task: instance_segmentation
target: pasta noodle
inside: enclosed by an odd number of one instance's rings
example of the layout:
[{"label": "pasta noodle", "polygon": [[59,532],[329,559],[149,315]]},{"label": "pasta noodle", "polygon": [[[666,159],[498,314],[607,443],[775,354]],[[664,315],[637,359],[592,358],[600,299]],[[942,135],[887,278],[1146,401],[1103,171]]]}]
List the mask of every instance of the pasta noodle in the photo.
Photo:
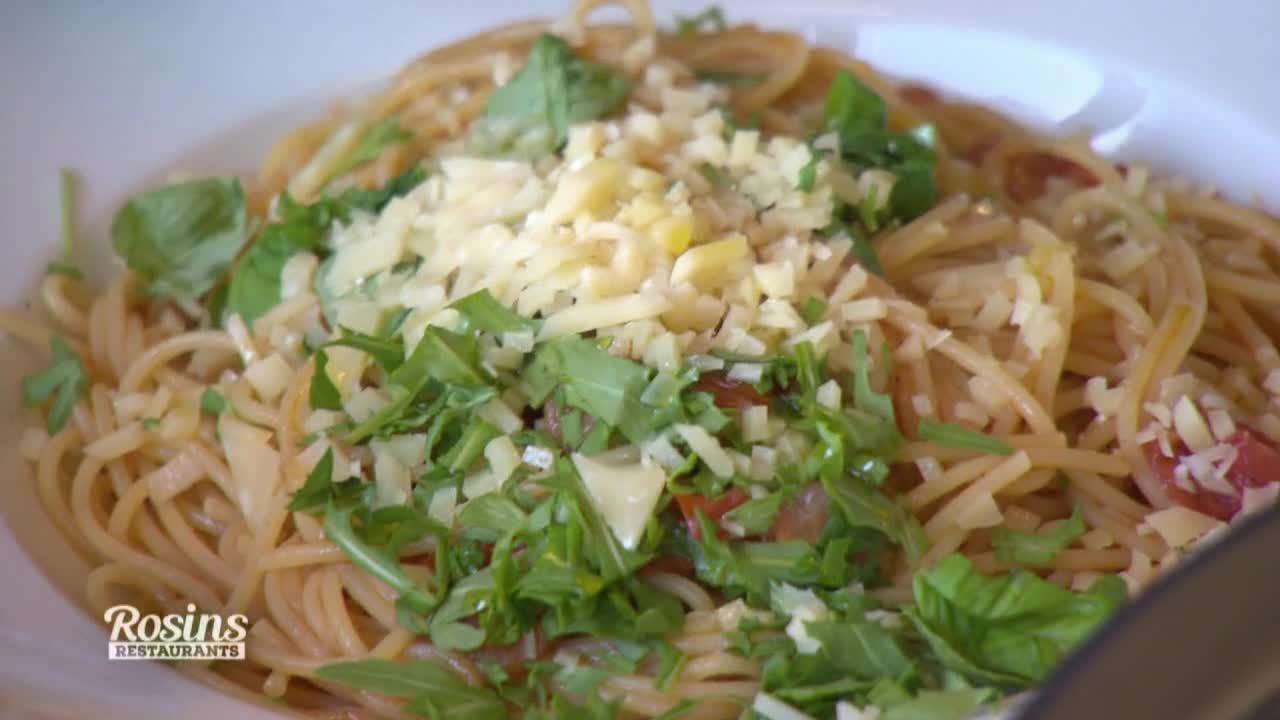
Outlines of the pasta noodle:
[{"label": "pasta noodle", "polygon": [[[1076,591],[1113,572],[1143,585],[1142,562],[1166,567],[1192,547],[1172,547],[1144,522],[1151,513],[1179,505],[1227,521],[1248,506],[1250,493],[1276,478],[1279,381],[1280,224],[1269,215],[1102,158],[1081,138],[1047,138],[992,111],[893,80],[841,52],[811,46],[798,34],[741,25],[695,33],[661,31],[645,0],[620,1],[629,24],[592,24],[589,18],[606,2],[580,0],[562,22],[519,22],[433,50],[410,62],[381,92],[281,138],[247,189],[251,216],[279,219],[284,201],[308,203],[353,188],[379,188],[425,163],[434,176],[377,214],[355,215],[334,249],[336,263],[372,263],[388,233],[406,236],[386,263],[349,272],[366,279],[414,255],[413,273],[330,310],[315,284],[316,255],[280,264],[280,298],[257,317],[212,323],[204,311],[148,296],[138,272],[123,272],[98,295],[67,275],[48,275],[38,290],[52,330],[15,311],[0,312],[0,327],[41,347],[58,337],[83,358],[91,383],[56,433],[33,426],[24,440],[41,502],[55,525],[93,563],[85,595],[95,614],[123,599],[154,610],[201,609],[249,615],[248,662],[182,668],[226,689],[268,696],[315,717],[408,716],[389,696],[319,677],[320,667],[345,659],[430,660],[483,687],[494,664],[520,676],[550,656],[603,667],[617,648],[590,635],[549,642],[541,625],[472,652],[445,647],[401,624],[402,592],[358,566],[324,520],[289,506],[328,451],[335,479],[376,473],[378,495],[413,502],[412,462],[396,459],[430,441],[427,430],[344,443],[322,439],[344,417],[356,426],[397,401],[378,380],[393,376],[355,348],[328,346],[327,371],[308,349],[343,327],[376,336],[390,296],[401,305],[405,347],[459,317],[451,303],[484,288],[505,306],[543,320],[538,330],[504,329],[484,351],[483,362],[498,377],[515,373],[538,342],[582,334],[611,338],[613,354],[668,371],[684,357],[718,373],[744,438],[774,438],[726,447],[695,423],[657,440],[611,448],[605,456],[638,478],[686,446],[718,477],[749,477],[764,489],[775,475],[813,460],[803,436],[775,430],[775,407],[744,387],[768,376],[767,349],[813,347],[835,373],[868,373],[869,392],[884,391],[904,436],[883,485],[932,542],[914,561],[906,550],[885,555],[885,581],[868,592],[890,610],[911,601],[913,577],[959,552],[986,574],[1024,567]],[[652,717],[697,700],[687,718],[737,717],[768,681],[761,658],[735,651],[733,602],[690,568],[647,568],[636,577],[675,600],[686,619],[667,639],[684,664],[664,670],[651,654],[599,682],[626,717]],[[564,160],[473,160],[466,135],[549,27],[584,58],[620,68],[632,85],[622,117],[578,121],[567,131]],[[884,100],[889,131],[935,127],[938,202],[916,216],[878,226],[907,170],[844,166],[829,159],[843,141],[823,124],[829,90],[845,70]],[[434,518],[537,464],[539,448],[504,443],[540,405],[515,385],[470,410],[496,429],[458,489],[425,497]],[[1007,556],[1001,532],[1052,534],[1074,521],[1084,525],[1043,563]],[[443,541],[428,535],[392,547],[407,576],[428,588]],[[820,239],[839,206],[871,213],[871,232]],[[864,387],[834,380],[815,389],[817,403],[864,403]],[[591,433],[590,422],[564,407],[539,419],[542,431]],[[344,160],[392,121],[404,137],[352,166]],[[317,408],[316,377],[330,376],[342,407]],[[755,641],[804,637],[804,623],[758,631]],[[599,200],[602,186],[627,187],[628,198]],[[807,171],[819,179],[811,193],[794,189]],[[940,437],[918,431],[930,418],[944,422]],[[627,522],[599,509],[620,539]],[[210,388],[227,409],[208,408]],[[590,491],[588,466],[573,456]]]}]

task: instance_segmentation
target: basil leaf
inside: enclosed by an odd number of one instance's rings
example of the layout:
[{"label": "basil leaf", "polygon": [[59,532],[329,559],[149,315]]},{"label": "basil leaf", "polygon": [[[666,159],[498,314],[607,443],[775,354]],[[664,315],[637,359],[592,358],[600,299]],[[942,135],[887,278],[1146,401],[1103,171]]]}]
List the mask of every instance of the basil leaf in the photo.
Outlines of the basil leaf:
[{"label": "basil leaf", "polygon": [[52,396],[53,400],[46,418],[46,428],[50,436],[58,433],[68,422],[78,400],[83,397],[89,385],[90,377],[79,355],[60,337],[55,335],[51,339],[52,363],[47,369],[22,378],[22,394],[24,405],[32,407],[43,403]]},{"label": "basil leaf", "polygon": [[992,541],[997,557],[1003,562],[1015,564],[1042,565],[1051,562],[1058,554],[1086,532],[1087,529],[1078,505],[1068,520],[1059,524],[1050,532],[1023,532],[1003,527],[995,528],[992,532]]},{"label": "basil leaf", "polygon": [[534,43],[524,67],[506,84],[494,91],[488,101],[485,113],[474,127],[470,142],[474,150],[483,154],[534,157],[558,150],[566,142],[570,125],[605,116],[621,105],[630,93],[631,83],[623,73],[609,66],[593,63],[577,57],[563,39],[544,32]]},{"label": "basil leaf", "polygon": [[435,720],[442,720],[447,717],[464,717],[470,720],[508,720],[509,714],[505,703],[493,690],[472,687],[446,667],[427,661],[403,663],[374,659],[327,664],[317,669],[316,675],[318,679],[394,696],[414,698],[406,709]]},{"label": "basil leaf", "polygon": [[984,433],[970,430],[961,426],[943,422],[930,418],[920,418],[917,433],[921,439],[937,443],[942,446],[977,450],[995,455],[1006,456],[1013,454],[1014,449],[1002,440]]},{"label": "basil leaf", "polygon": [[534,319],[524,317],[498,302],[487,289],[482,289],[452,303],[450,307],[458,311],[467,321],[472,328],[500,337],[507,332],[525,332],[536,333],[542,323]]},{"label": "basil leaf", "polygon": [[319,349],[314,356],[314,369],[310,385],[309,396],[310,405],[313,409],[342,410],[341,395],[327,372],[328,357],[324,349]]},{"label": "basil leaf", "polygon": [[981,576],[966,557],[952,554],[930,569],[917,572],[914,581],[915,606],[905,612],[945,665],[976,682],[1015,687],[1029,686],[1043,680],[1064,655],[1090,635],[1124,600],[1127,592],[1117,576],[1104,576],[1086,592],[1073,592],[1054,585],[1023,569],[992,578]]},{"label": "basil leaf", "polygon": [[205,178],[173,184],[132,197],[115,215],[111,229],[113,248],[131,270],[147,283],[148,294],[193,300],[207,293],[228,270],[249,238],[249,229],[243,189],[236,178]]}]

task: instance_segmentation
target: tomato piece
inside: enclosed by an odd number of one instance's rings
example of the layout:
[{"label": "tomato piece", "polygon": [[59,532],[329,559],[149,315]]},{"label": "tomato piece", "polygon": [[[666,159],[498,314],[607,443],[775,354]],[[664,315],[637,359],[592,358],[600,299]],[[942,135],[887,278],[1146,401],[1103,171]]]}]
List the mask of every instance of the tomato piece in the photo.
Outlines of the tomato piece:
[{"label": "tomato piece", "polygon": [[[708,519],[718,524],[725,513],[748,501],[749,495],[744,491],[736,487],[730,489],[723,495],[713,500],[701,495],[691,493],[674,495],[691,536],[698,540],[702,539],[701,531],[697,518],[697,511],[701,510]],[[725,533],[721,527],[720,533],[723,538]]]},{"label": "tomato piece", "polygon": [[1063,178],[1077,185],[1088,187],[1097,184],[1098,179],[1086,169],[1068,159],[1050,153],[1038,152],[1020,154],[1008,159],[1006,164],[1005,189],[1009,196],[1019,203],[1026,202],[1044,193],[1048,179],[1052,177]]},{"label": "tomato piece", "polygon": [[[1224,477],[1240,494],[1247,488],[1258,488],[1280,480],[1280,451],[1271,443],[1250,429],[1240,428],[1224,441],[1236,449],[1237,456]],[[1241,509],[1242,501],[1239,494],[1229,494],[1206,489],[1192,478],[1192,490],[1177,484],[1175,471],[1180,459],[1166,457],[1160,451],[1156,442],[1145,445],[1147,460],[1158,477],[1164,484],[1171,499],[1183,506],[1225,521],[1231,520]],[[1186,454],[1186,447],[1181,445],[1174,450],[1180,457]]]},{"label": "tomato piece", "polygon": [[913,83],[909,83],[899,86],[898,93],[903,99],[909,103],[917,105],[929,105],[934,104],[940,101],[940,96],[935,90],[925,85]]},{"label": "tomato piece", "polygon": [[820,483],[812,483],[807,486],[791,501],[782,506],[776,519],[773,534],[777,541],[800,540],[812,544],[817,542],[827,524],[829,517],[830,498]]},{"label": "tomato piece", "polygon": [[724,373],[713,372],[703,374],[691,386],[694,390],[711,394],[716,405],[721,408],[732,408],[741,410],[756,405],[769,405],[769,398],[748,383],[728,378]]}]

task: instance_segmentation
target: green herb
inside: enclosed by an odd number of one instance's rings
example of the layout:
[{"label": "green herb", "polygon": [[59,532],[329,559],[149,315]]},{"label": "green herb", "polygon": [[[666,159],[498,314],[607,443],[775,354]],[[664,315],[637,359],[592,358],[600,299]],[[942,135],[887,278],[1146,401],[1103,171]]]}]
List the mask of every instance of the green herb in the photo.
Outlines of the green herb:
[{"label": "green herb", "polygon": [[720,188],[727,187],[731,184],[731,180],[727,175],[717,168],[707,163],[702,163],[698,168],[698,172],[715,188]]},{"label": "green herb", "polygon": [[412,133],[402,128],[396,117],[388,117],[365,128],[358,144],[350,154],[333,167],[330,177],[338,177],[367,162],[374,160],[387,148],[413,137]]},{"label": "green herb", "polygon": [[834,669],[847,676],[863,680],[874,680],[884,677],[902,679],[914,670],[914,666],[899,643],[887,630],[876,623],[864,620],[849,620],[838,622],[810,622],[805,624],[808,634],[820,643],[822,656],[831,663]]},{"label": "green herb", "polygon": [[541,324],[538,320],[525,317],[513,311],[497,301],[488,289],[482,289],[452,303],[450,307],[458,311],[472,328],[501,338],[503,334],[511,332],[523,332],[536,333]]},{"label": "green herb", "polygon": [[149,416],[142,418],[141,422],[142,426],[145,430],[152,431],[158,428],[161,423],[161,418],[157,417]]},{"label": "green herb", "polygon": [[951,669],[977,682],[1014,687],[1030,686],[1042,680],[1066,653],[1090,635],[1126,598],[1126,589],[1115,575],[1102,576],[1087,592],[1072,592],[1045,581],[1029,571],[1018,570],[990,579],[979,574],[968,559],[953,554],[928,570],[917,572],[914,581],[915,607],[905,611],[942,662]]},{"label": "green herb", "polygon": [[810,158],[803,167],[799,170],[797,178],[797,189],[803,192],[812,192],[816,185],[818,165],[822,158],[822,154],[810,145]]},{"label": "green herb", "polygon": [[689,16],[675,15],[677,33],[684,36],[693,35],[706,31],[719,32],[727,30],[727,23],[722,9],[716,5],[711,5],[695,15]]},{"label": "green herb", "polygon": [[655,687],[660,690],[667,690],[679,677],[687,660],[687,655],[669,643],[665,642],[660,642],[657,647],[659,663],[655,678]]},{"label": "green herb", "polygon": [[332,448],[329,448],[307,476],[303,485],[293,495],[287,507],[290,511],[314,514],[325,508],[328,503],[334,499],[334,486],[332,479],[334,460]]},{"label": "green herb", "polygon": [[998,697],[998,693],[991,689],[965,688],[961,689],[921,692],[915,697],[888,708],[882,716],[883,720],[965,720],[974,716],[977,711],[992,704]]},{"label": "green herb", "polygon": [[527,514],[512,500],[497,492],[490,492],[473,499],[466,504],[459,516],[459,522],[469,538],[483,541],[494,542],[515,529],[523,527],[527,519]]},{"label": "green herb", "polygon": [[[356,508],[350,503],[330,503],[325,513],[323,527],[326,537],[348,556],[353,564],[389,586],[398,593],[398,606],[417,613],[429,613],[441,599],[429,589],[416,583],[400,564],[398,559],[389,546],[379,546],[366,542],[356,531],[352,523]],[[384,510],[409,509],[403,506],[388,508]],[[441,578],[438,572],[435,578]]]},{"label": "green herb", "polygon": [[1014,449],[1002,440],[987,434],[930,418],[920,418],[917,433],[921,439],[949,447],[975,450],[1005,457],[1014,453]]},{"label": "green herb", "polygon": [[589,340],[578,336],[568,336],[541,344],[522,376],[530,401],[539,407],[554,388],[562,387],[566,402],[591,414],[599,420],[619,429],[628,440],[639,444],[651,434],[650,420],[654,410],[639,400],[649,384],[650,372],[645,366],[627,359],[616,357]]},{"label": "green herb", "polygon": [[494,91],[488,101],[485,113],[475,126],[470,142],[476,152],[492,155],[538,156],[558,150],[566,142],[570,125],[603,117],[619,107],[630,93],[631,83],[623,73],[609,66],[593,63],[577,57],[563,39],[544,33],[534,43],[524,67],[506,84]]},{"label": "green herb", "polygon": [[46,419],[46,428],[50,435],[58,433],[70,418],[76,403],[84,394],[89,385],[90,377],[80,357],[62,338],[55,335],[51,340],[52,364],[46,370],[22,378],[22,395],[24,404],[28,407],[36,406],[53,397]]},{"label": "green herb", "polygon": [[817,324],[825,318],[828,308],[828,304],[822,299],[815,295],[807,298],[801,309],[801,316],[808,325],[812,326]]},{"label": "green herb", "polygon": [[76,207],[77,189],[77,179],[71,168],[62,168],[59,173],[60,183],[61,233],[62,252],[60,260],[51,262],[48,267],[48,272],[67,275],[77,279],[83,279],[83,275],[75,264],[77,239],[79,233],[78,228]]},{"label": "green herb", "polygon": [[867,238],[865,233],[837,217],[830,225],[822,230],[821,234],[828,238],[833,238],[843,235],[852,241],[852,250],[854,257],[863,268],[878,276],[884,276],[884,271],[882,263],[875,248]]},{"label": "green herb", "polygon": [[206,387],[201,396],[200,400],[200,404],[202,411],[216,416],[220,414],[226,409],[227,403],[225,398],[222,394],[212,387]]},{"label": "green herb", "polygon": [[148,294],[193,300],[210,291],[231,266],[250,235],[243,189],[236,178],[205,178],[173,184],[132,197],[115,215],[111,229],[113,248],[131,270],[146,282]]},{"label": "green herb", "polygon": [[[909,222],[935,205],[939,196],[934,170],[936,162],[936,133],[930,125],[905,132],[889,131],[887,108],[882,98],[850,72],[843,70],[836,75],[829,92],[825,112],[826,129],[837,132],[840,138],[842,157],[860,166],[890,169],[897,178],[887,202],[889,218],[901,222]],[[879,227],[879,220],[863,222],[872,233]]]},{"label": "green herb", "polygon": [[1023,532],[1003,527],[995,528],[992,532],[992,542],[997,556],[1001,561],[1014,564],[1041,565],[1049,563],[1076,540],[1085,533],[1087,529],[1078,505],[1068,520],[1064,521],[1048,532]]},{"label": "green herb", "polygon": [[840,509],[847,522],[854,527],[865,527],[880,531],[891,540],[902,547],[910,563],[914,566],[923,555],[928,543],[927,537],[915,516],[907,509],[859,479],[846,477],[823,477],[822,482],[836,507]]},{"label": "green herb", "polygon": [[706,68],[701,68],[694,71],[695,78],[700,81],[731,86],[757,85],[764,81],[768,73],[751,73],[724,69]]},{"label": "green herb", "polygon": [[403,344],[388,338],[368,335],[343,326],[339,326],[340,334],[338,338],[328,341],[327,345],[349,347],[366,353],[387,373],[394,373],[405,362],[405,349]]},{"label": "green herb", "polygon": [[886,394],[876,392],[870,387],[866,332],[858,328],[853,335],[854,398],[855,404],[859,409],[872,414],[896,425],[896,417],[892,399]]},{"label": "green herb", "polygon": [[309,396],[310,405],[313,409],[336,410],[342,410],[342,402],[341,395],[327,371],[328,356],[324,349],[319,349],[314,355],[314,369],[311,381]]},{"label": "green herb", "polygon": [[471,720],[507,720],[510,716],[505,702],[493,690],[473,687],[444,666],[428,661],[401,663],[375,659],[328,664],[317,669],[315,676],[319,679],[393,696],[411,698],[406,710],[433,720],[444,720],[448,718],[467,718]]},{"label": "green herb", "polygon": [[[217,319],[228,313],[238,314],[251,329],[254,320],[280,303],[281,272],[288,260],[299,252],[311,252],[323,257],[328,253],[326,238],[334,223],[348,223],[352,211],[378,212],[392,199],[416,187],[426,176],[420,167],[412,167],[380,188],[368,190],[352,188],[335,197],[325,197],[311,204],[299,204],[287,193],[282,194],[278,203],[279,221],[267,226],[237,264],[231,276],[223,311],[213,316]],[[328,288],[318,287],[322,301]],[[324,273],[317,271],[317,283],[321,283]]]},{"label": "green herb", "polygon": [[749,534],[757,535],[765,533],[772,528],[781,506],[783,498],[781,494],[776,493],[749,500],[724,514],[722,519],[726,522],[733,523],[741,527]]}]

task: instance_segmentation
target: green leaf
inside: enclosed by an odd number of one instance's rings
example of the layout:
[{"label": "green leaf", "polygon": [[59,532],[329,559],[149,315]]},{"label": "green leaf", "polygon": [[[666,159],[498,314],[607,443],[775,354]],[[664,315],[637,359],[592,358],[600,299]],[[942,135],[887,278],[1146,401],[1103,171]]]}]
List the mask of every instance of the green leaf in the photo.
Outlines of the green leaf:
[{"label": "green leaf", "polygon": [[923,555],[928,543],[927,537],[913,513],[881,492],[852,477],[845,476],[834,478],[822,478],[823,486],[851,526],[872,528],[883,533],[903,548],[911,565],[915,565]]},{"label": "green leaf", "polygon": [[1031,686],[1045,678],[1067,652],[1084,640],[1113,613],[1126,597],[1124,585],[1116,576],[1104,576],[1086,592],[1072,592],[1045,581],[1029,571],[1018,570],[990,579],[979,574],[967,558],[953,554],[931,569],[918,572],[913,580],[916,605],[906,613],[945,665],[976,682],[1013,687]]},{"label": "green leaf", "polygon": [[398,558],[384,547],[379,547],[366,542],[358,535],[352,524],[355,509],[351,503],[331,503],[326,510],[323,525],[325,536],[347,555],[355,565],[389,586],[399,594],[399,602],[416,612],[428,613],[439,603],[439,598],[427,588],[420,585],[403,569]]},{"label": "green leaf", "polygon": [[479,348],[474,338],[462,335],[434,326],[428,326],[417,346],[401,366],[389,375],[388,383],[409,387],[415,384],[418,377],[424,375],[442,383],[467,386],[485,386],[489,383],[479,369]]},{"label": "green leaf", "polygon": [[1049,563],[1060,553],[1086,532],[1087,529],[1078,505],[1068,520],[1064,521],[1048,532],[1023,532],[1003,527],[995,528],[992,532],[992,541],[997,557],[1004,562],[1014,564],[1041,565]]},{"label": "green leaf", "polygon": [[749,534],[755,535],[763,534],[772,529],[774,522],[780,509],[783,498],[781,494],[776,493],[759,498],[752,499],[732,509],[723,515],[723,521],[736,524],[744,529]]},{"label": "green leaf", "polygon": [[657,646],[659,663],[654,682],[655,687],[659,690],[666,690],[677,680],[684,667],[687,660],[687,655],[669,643],[661,641]]},{"label": "green leaf", "polygon": [[53,398],[46,417],[46,429],[50,435],[58,433],[70,418],[76,403],[85,393],[89,385],[90,377],[80,357],[61,337],[54,335],[51,340],[52,364],[45,370],[22,378],[22,395],[24,404],[28,407],[33,407]]},{"label": "green leaf", "polygon": [[[328,253],[327,236],[334,223],[348,223],[352,209],[378,213],[390,200],[411,190],[425,179],[425,172],[419,167],[413,167],[386,183],[382,188],[367,190],[352,188],[335,197],[325,197],[309,205],[297,203],[286,193],[281,195],[278,206],[280,221],[267,226],[236,265],[228,287],[224,314],[238,314],[251,329],[254,320],[280,303],[281,273],[289,259],[299,252],[312,252],[323,259]],[[316,288],[323,304],[332,303],[322,282],[327,266],[322,265],[323,270],[316,273]]]},{"label": "green leaf", "polygon": [[828,309],[828,304],[820,297],[814,295],[807,298],[801,309],[801,316],[810,327],[821,322],[824,318]]},{"label": "green leaf", "polygon": [[885,720],[965,720],[974,716],[977,711],[993,703],[998,697],[998,693],[988,688],[967,688],[963,689],[921,692],[914,698],[888,708],[881,717]]},{"label": "green leaf", "polygon": [[339,326],[340,336],[336,339],[328,341],[327,345],[349,347],[366,353],[380,366],[388,373],[394,373],[405,361],[405,346],[399,342],[385,338],[372,336],[343,326]]},{"label": "green leaf", "polygon": [[820,643],[822,656],[840,673],[863,680],[875,680],[883,677],[902,678],[913,671],[914,666],[900,645],[889,632],[877,623],[863,620],[850,620],[843,622],[809,622],[804,624],[808,634]]},{"label": "green leaf", "polygon": [[802,166],[797,176],[797,189],[803,192],[812,192],[816,185],[818,165],[821,159],[821,154],[810,146],[810,157],[804,166]]},{"label": "green leaf", "polygon": [[433,624],[430,631],[430,636],[433,644],[440,648],[448,650],[467,651],[476,650],[484,645],[487,636],[483,629],[463,623],[447,623],[438,625]]},{"label": "green leaf", "polygon": [[991,454],[1005,456],[1013,454],[1014,449],[1002,440],[984,433],[970,430],[961,426],[943,422],[930,418],[920,418],[917,433],[921,439],[949,447],[977,450]]},{"label": "green leaf", "polygon": [[173,184],[132,197],[115,215],[111,229],[113,248],[131,270],[147,283],[148,294],[193,300],[207,293],[228,270],[249,238],[249,231],[244,192],[236,178],[205,178]]},{"label": "green leaf", "polygon": [[870,387],[866,332],[861,329],[854,331],[853,339],[854,395],[854,402],[858,409],[875,415],[896,426],[896,417],[892,399],[886,394],[876,392]]},{"label": "green leaf", "polygon": [[937,204],[940,194],[932,166],[921,163],[912,163],[900,166],[896,170],[897,178],[889,193],[888,207],[891,216],[905,222],[912,220],[928,211]]},{"label": "green leaf", "polygon": [[402,128],[396,117],[388,117],[365,128],[358,144],[352,152],[332,169],[330,177],[338,177],[367,162],[374,160],[387,148],[413,137],[413,133]]},{"label": "green leaf", "polygon": [[227,403],[225,398],[222,394],[212,387],[206,387],[201,396],[200,403],[202,411],[216,416],[222,413],[226,409]]},{"label": "green leaf", "polygon": [[328,664],[317,669],[316,677],[321,680],[339,683],[351,687],[401,697],[414,698],[408,709],[433,720],[448,718],[467,718],[471,720],[508,720],[508,709],[503,700],[491,689],[471,687],[461,678],[445,667],[428,661],[401,663],[375,659]]},{"label": "green leaf", "polygon": [[485,113],[474,127],[470,143],[474,150],[483,154],[534,157],[556,151],[566,141],[570,125],[603,117],[619,107],[630,93],[631,83],[623,73],[609,66],[593,63],[577,57],[563,39],[544,33],[534,43],[524,67],[509,82],[492,93],[488,101]]},{"label": "green leaf", "polygon": [[654,410],[640,400],[649,383],[650,372],[645,366],[627,359],[614,356],[591,341],[578,336],[568,336],[542,344],[522,376],[534,406],[542,405],[553,388],[562,387],[566,402],[593,415],[598,419],[618,429],[633,443],[643,442],[652,432],[650,423]]},{"label": "green leaf", "polygon": [[332,448],[329,448],[307,476],[302,486],[292,496],[287,509],[294,512],[315,513],[324,508],[333,498],[333,487],[332,478],[334,461]]},{"label": "green leaf", "polygon": [[879,132],[887,127],[888,113],[883,99],[873,90],[860,81],[852,72],[841,70],[834,78],[827,97],[824,115],[826,128],[839,134],[843,146],[864,134]]},{"label": "green leaf", "polygon": [[319,349],[314,356],[314,368],[309,393],[310,404],[313,409],[336,410],[342,410],[341,395],[327,372],[328,357],[324,349]]},{"label": "green leaf", "polygon": [[470,327],[499,337],[508,332],[527,332],[536,334],[541,324],[538,320],[522,316],[497,301],[488,289],[482,289],[454,302],[450,306],[459,312],[467,321]]},{"label": "green leaf", "polygon": [[675,15],[677,33],[684,36],[693,35],[704,32],[720,32],[727,29],[727,23],[722,9],[717,5],[711,5],[693,16]]},{"label": "green leaf", "polygon": [[60,185],[61,233],[62,249],[60,261],[51,262],[48,268],[48,272],[64,274],[82,280],[84,276],[74,263],[77,256],[77,240],[79,233],[76,208],[77,190],[77,179],[75,173],[69,168],[64,167],[59,170]]},{"label": "green leaf", "polygon": [[523,527],[527,519],[527,514],[512,500],[497,492],[491,492],[472,499],[464,507],[458,518],[459,523],[468,537],[478,540],[492,542],[511,532]]}]

